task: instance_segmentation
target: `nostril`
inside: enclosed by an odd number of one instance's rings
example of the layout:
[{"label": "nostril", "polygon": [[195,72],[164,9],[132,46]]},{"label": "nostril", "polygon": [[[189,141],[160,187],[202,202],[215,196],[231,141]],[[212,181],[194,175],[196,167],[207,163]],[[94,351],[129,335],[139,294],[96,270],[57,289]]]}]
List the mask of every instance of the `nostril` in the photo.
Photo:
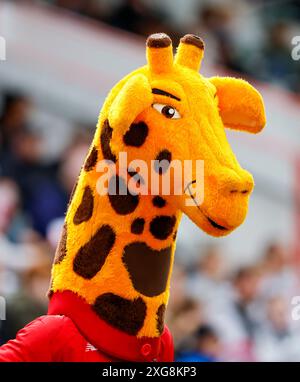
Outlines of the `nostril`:
[{"label": "nostril", "polygon": [[233,198],[239,197],[247,198],[251,193],[255,184],[251,175],[245,171],[242,171],[237,173],[228,170],[220,176],[217,181],[219,185],[219,189],[223,194]]},{"label": "nostril", "polygon": [[245,195],[249,193],[250,191],[251,190],[245,189],[241,191],[237,190],[238,189],[234,189],[229,192],[232,194],[240,193]]}]

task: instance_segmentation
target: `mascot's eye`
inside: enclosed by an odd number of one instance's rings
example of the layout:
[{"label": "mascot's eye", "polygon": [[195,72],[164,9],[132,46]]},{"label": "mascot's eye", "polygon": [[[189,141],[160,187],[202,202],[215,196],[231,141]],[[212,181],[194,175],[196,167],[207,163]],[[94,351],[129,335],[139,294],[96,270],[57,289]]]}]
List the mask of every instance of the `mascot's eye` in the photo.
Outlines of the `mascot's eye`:
[{"label": "mascot's eye", "polygon": [[168,105],[156,103],[151,106],[167,118],[172,119],[180,119],[181,117],[180,113],[173,107]]}]

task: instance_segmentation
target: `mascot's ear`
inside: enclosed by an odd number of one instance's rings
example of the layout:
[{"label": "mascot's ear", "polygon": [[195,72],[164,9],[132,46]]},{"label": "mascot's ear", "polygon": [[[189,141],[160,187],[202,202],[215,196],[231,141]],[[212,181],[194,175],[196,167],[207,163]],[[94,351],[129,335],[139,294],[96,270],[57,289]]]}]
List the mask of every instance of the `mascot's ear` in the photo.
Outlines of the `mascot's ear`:
[{"label": "mascot's ear", "polygon": [[116,131],[124,133],[128,130],[130,126],[141,112],[152,105],[153,101],[153,97],[151,87],[147,77],[142,74],[135,74],[127,81],[112,103],[109,111],[108,118],[110,125]]},{"label": "mascot's ear", "polygon": [[262,97],[258,91],[245,80],[228,77],[213,77],[208,80],[216,87],[218,100],[219,112],[225,127],[232,129],[250,132],[251,133],[257,133],[261,131],[265,125],[266,121],[264,105]]}]

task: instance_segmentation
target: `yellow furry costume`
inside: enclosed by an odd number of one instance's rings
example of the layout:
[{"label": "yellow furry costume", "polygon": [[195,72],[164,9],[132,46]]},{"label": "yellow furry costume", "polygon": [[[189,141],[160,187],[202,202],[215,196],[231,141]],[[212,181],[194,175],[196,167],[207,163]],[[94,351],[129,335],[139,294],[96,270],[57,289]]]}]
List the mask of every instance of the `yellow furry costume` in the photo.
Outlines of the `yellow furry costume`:
[{"label": "yellow furry costume", "polygon": [[[68,209],[61,241],[57,250],[52,276],[50,295],[51,300],[67,290],[78,296],[88,305],[96,316],[110,327],[137,339],[159,338],[164,331],[164,315],[169,295],[169,287],[175,248],[176,234],[182,212],[188,216],[203,230],[210,235],[221,236],[229,234],[243,222],[246,216],[249,198],[254,186],[252,175],[240,166],[226,138],[225,128],[257,133],[265,126],[265,115],[262,97],[249,83],[241,79],[225,77],[205,78],[198,73],[205,49],[203,41],[195,35],[186,35],[181,39],[175,58],[170,38],[164,34],[153,34],[147,40],[147,65],[132,72],[119,82],[110,92],[101,111],[95,135],[88,156],[82,169]],[[102,160],[107,160],[118,165],[120,152],[127,153],[129,162],[142,158],[150,168],[154,159],[171,161],[204,160],[204,202],[200,205],[185,202],[193,197],[192,193],[179,195],[120,195],[98,195],[97,186],[100,174],[97,163]],[[107,181],[123,185],[129,180],[117,175]],[[61,311],[50,309],[51,314],[58,313],[68,315],[67,308]],[[135,176],[136,172],[127,168],[128,177]],[[165,177],[165,169],[159,169],[159,177]],[[93,345],[93,338],[88,338]]]}]

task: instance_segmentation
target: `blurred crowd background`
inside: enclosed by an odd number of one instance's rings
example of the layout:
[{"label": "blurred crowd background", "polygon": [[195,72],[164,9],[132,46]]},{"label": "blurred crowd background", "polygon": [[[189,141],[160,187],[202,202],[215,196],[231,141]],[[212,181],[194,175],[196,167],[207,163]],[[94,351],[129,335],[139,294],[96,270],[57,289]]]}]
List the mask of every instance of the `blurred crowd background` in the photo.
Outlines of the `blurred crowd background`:
[{"label": "blurred crowd background", "polygon": [[[278,83],[296,92],[300,92],[300,68],[297,62],[290,60],[290,52],[291,38],[299,27],[300,11],[300,3],[296,0],[287,1],[283,0],[239,0],[235,1],[221,0],[205,1],[197,0],[193,1],[192,7],[183,0],[179,5],[177,1],[154,1],[130,0],[122,1],[116,0],[110,1],[104,0],[49,0],[48,3],[55,4],[68,10],[95,19],[140,35],[147,36],[155,30],[163,30],[171,36],[174,42],[190,30],[202,36],[209,48],[215,62],[235,71],[246,73],[257,79]],[[172,8],[180,6],[182,14],[186,13],[187,19],[180,22],[180,15],[175,17]],[[245,18],[251,18],[251,25],[244,29]],[[236,14],[243,16],[237,20]]]},{"label": "blurred crowd background", "polygon": [[[36,117],[40,105],[24,85],[20,88],[13,86],[0,86],[1,111],[0,116],[0,295],[7,299],[7,319],[0,322],[0,344],[14,337],[17,331],[27,323],[47,311],[46,291],[49,283],[51,264],[60,233],[69,197],[92,138],[97,114],[91,115],[91,121],[61,117],[62,102],[44,102],[43,111],[52,115],[51,119]],[[300,361],[300,325],[291,319],[292,297],[300,294],[299,276],[293,240],[282,241],[275,229],[273,236],[265,237],[260,249],[244,263],[230,262],[230,251],[235,245],[234,235],[229,250],[224,242],[202,240],[190,242],[188,229],[179,236],[167,321],[174,336],[177,360],[185,361]],[[93,20],[93,27],[109,25],[108,33],[128,33],[126,38],[138,41],[138,37],[161,31],[168,33],[175,43],[186,33],[195,33],[203,37],[207,45],[206,66],[215,65],[230,73],[281,88],[300,105],[298,98],[300,91],[300,62],[291,60],[291,37],[300,33],[300,4],[297,0],[291,1],[228,0],[210,1],[73,0],[33,1],[9,1],[15,5],[50,10],[70,20],[81,18]],[[296,207],[290,194],[288,207],[293,211]],[[186,248],[193,246],[192,255],[186,255]],[[253,229],[249,234],[255,243],[256,235]],[[284,121],[282,128],[289,129],[289,121]],[[77,115],[86,111],[78,106]],[[144,49],[141,43],[141,56]]]}]

